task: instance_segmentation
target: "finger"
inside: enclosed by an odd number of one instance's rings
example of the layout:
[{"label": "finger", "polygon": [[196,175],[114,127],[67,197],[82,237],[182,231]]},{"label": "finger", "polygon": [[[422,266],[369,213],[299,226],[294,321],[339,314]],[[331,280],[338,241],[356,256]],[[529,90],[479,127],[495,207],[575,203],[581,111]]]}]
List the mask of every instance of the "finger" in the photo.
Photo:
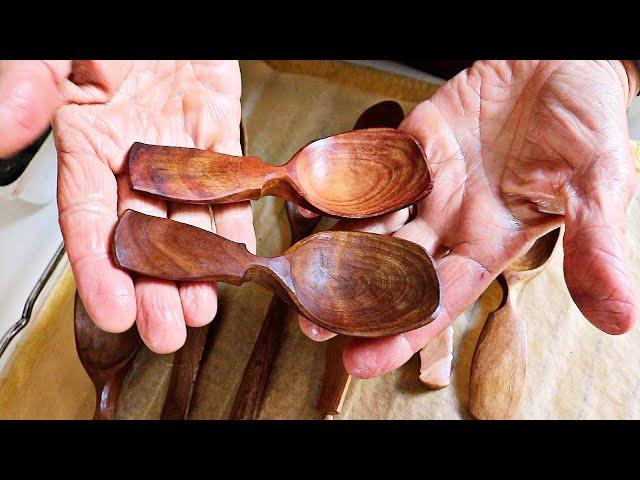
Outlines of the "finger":
[{"label": "finger", "polygon": [[328,340],[338,335],[314,323],[302,316],[298,314],[298,319],[299,325],[303,333],[309,338],[314,341],[320,342]]},{"label": "finger", "polygon": [[134,62],[122,60],[81,60],[72,62],[72,71],[68,81],[62,84],[62,94],[67,102],[76,104],[99,103],[105,103],[111,99],[133,68]]},{"label": "finger", "polygon": [[[136,305],[134,287],[131,277],[112,263],[110,252],[110,239],[117,220],[117,189],[116,180],[109,168],[87,149],[83,149],[82,135],[74,130],[66,128],[67,118],[66,106],[54,118],[54,131],[59,160],[57,197],[59,212],[59,222],[79,294],[91,318],[101,329],[111,332],[123,332],[132,326],[136,317]],[[66,132],[62,139],[58,134],[61,130]]]},{"label": "finger", "polygon": [[[232,155],[241,155],[240,136],[240,115],[239,94],[219,94],[205,100],[200,92],[193,92],[184,96],[182,101],[184,110],[189,113],[185,115],[185,126],[189,132],[196,148],[210,148],[215,151]],[[197,226],[243,243],[248,243],[255,253],[255,236],[253,229],[251,211],[249,205],[247,217],[246,206],[240,208],[241,213],[236,217],[233,208],[227,209],[228,214],[217,212],[219,227],[214,220],[213,209],[206,205],[179,205],[175,204],[171,206],[170,218]],[[215,282],[180,282],[179,288],[186,324],[195,327],[204,325],[212,321],[217,311],[217,291]],[[234,63],[214,62],[215,69],[233,69]],[[196,70],[200,68],[209,68],[207,63],[194,66]]]},{"label": "finger", "polygon": [[[410,216],[409,207],[380,217],[354,220],[341,220],[330,230],[357,231],[389,235],[394,233],[406,223]],[[336,336],[336,334],[312,322],[300,315],[298,315],[299,326],[304,334],[312,340],[320,342],[325,341]]]},{"label": "finger", "polygon": [[303,207],[299,206],[297,206],[298,213],[303,217],[306,218],[314,218],[318,216],[320,216],[320,214],[311,211]]},{"label": "finger", "polygon": [[[179,282],[178,287],[185,321],[188,326],[199,327],[207,324],[213,320],[217,311],[217,291],[215,282]],[[169,219],[195,226],[209,231],[216,232],[211,213],[208,205],[169,204]]]},{"label": "finger", "polygon": [[[216,205],[212,207],[213,215],[216,229],[218,234],[233,241],[245,244],[248,250],[255,255],[256,251],[256,239],[253,224],[252,212],[250,202],[247,201],[224,205]],[[235,128],[233,131],[226,129],[223,137],[223,141],[217,144],[218,151],[235,155],[240,155],[241,153],[239,138],[239,128]]]},{"label": "finger", "polygon": [[631,162],[627,159],[617,162],[610,159],[600,165],[595,165],[573,192],[567,195],[565,213],[566,229],[564,239],[564,275],[570,293],[574,301],[586,318],[598,328],[609,334],[622,334],[630,329],[638,315],[638,299],[635,285],[629,270],[626,255],[627,244],[625,232],[626,214],[636,181]]},{"label": "finger", "polygon": [[[146,345],[153,351],[161,354],[170,353],[178,349],[183,345],[186,338],[186,329],[180,296],[176,284],[172,282],[141,276],[134,279],[137,309],[136,323],[141,337]],[[151,215],[166,217],[167,211],[165,203],[157,199],[142,195],[131,190],[126,173],[118,176],[118,212],[120,216],[127,208]]]},{"label": "finger", "polygon": [[9,157],[25,148],[38,138],[48,126],[56,109],[61,103],[60,86],[63,80],[70,72],[71,61],[33,61],[0,61],[0,159]]}]

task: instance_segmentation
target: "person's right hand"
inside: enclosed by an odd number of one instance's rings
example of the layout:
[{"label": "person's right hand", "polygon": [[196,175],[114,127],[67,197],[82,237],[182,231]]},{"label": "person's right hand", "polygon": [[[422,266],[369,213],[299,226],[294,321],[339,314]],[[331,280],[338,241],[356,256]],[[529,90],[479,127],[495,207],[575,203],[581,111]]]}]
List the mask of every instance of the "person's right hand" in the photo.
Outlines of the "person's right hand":
[{"label": "person's right hand", "polygon": [[185,325],[200,326],[210,322],[216,314],[217,302],[215,282],[177,283],[139,276],[133,277],[113,264],[110,252],[112,234],[119,215],[128,208],[149,214],[166,217],[212,231],[245,245],[255,254],[256,243],[249,202],[214,207],[211,212],[208,206],[171,204],[133,192],[125,172],[125,158],[133,142],[211,149],[233,155],[241,155],[239,136],[241,86],[239,66],[236,61],[209,61],[205,62],[165,61],[111,62],[74,62],[71,76],[62,82],[61,91],[64,104],[55,114],[53,126],[59,160],[58,185],[59,220],[79,293],[88,313],[100,328],[112,332],[126,331],[135,321],[142,338],[150,349],[159,353],[169,353],[181,347],[186,337]]},{"label": "person's right hand", "polygon": [[[399,367],[458,317],[510,263],[527,251],[539,236],[564,223],[564,274],[569,293],[585,317],[598,328],[610,334],[624,334],[638,317],[639,301],[625,254],[626,213],[637,183],[631,156],[626,110],[640,88],[640,72],[630,62],[612,61],[479,61],[443,85],[430,99],[416,106],[399,127],[414,136],[425,150],[432,173],[433,190],[419,202],[416,216],[393,235],[418,243],[435,257],[443,291],[442,308],[434,321],[416,330],[383,338],[353,338],[342,356],[348,373],[360,378],[376,377]],[[301,317],[300,326],[309,337],[320,342],[335,335]]]}]

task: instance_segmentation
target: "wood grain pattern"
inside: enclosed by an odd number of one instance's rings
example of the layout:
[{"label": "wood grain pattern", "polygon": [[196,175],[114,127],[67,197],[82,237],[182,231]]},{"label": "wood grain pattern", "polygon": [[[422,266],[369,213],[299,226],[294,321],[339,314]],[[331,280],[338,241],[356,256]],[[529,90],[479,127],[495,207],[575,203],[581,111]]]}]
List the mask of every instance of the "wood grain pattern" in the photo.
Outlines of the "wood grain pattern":
[{"label": "wood grain pattern", "polygon": [[131,366],[134,357],[142,343],[135,325],[126,332],[117,334],[102,331],[96,326],[87,313],[77,291],[75,295],[74,326],[76,349],[81,363],[94,384],[96,391],[96,404],[94,419],[99,420],[111,420],[115,418],[117,400],[122,382]]},{"label": "wood grain pattern", "polygon": [[471,414],[478,419],[511,419],[516,417],[520,406],[525,386],[527,341],[526,332],[526,321],[518,314],[516,305],[518,296],[525,284],[541,272],[548,263],[557,244],[561,228],[557,228],[538,239],[529,251],[512,263],[500,276],[499,280],[504,290],[504,298],[500,307],[489,315],[478,340],[471,365],[470,379],[469,406]]},{"label": "wood grain pattern", "polygon": [[[160,418],[165,419],[182,420],[188,418],[191,402],[207,340],[210,332],[214,327],[210,323],[199,328],[187,327],[187,336],[184,345],[174,354],[172,370],[168,388]],[[241,149],[244,155],[248,150],[248,136],[242,120],[239,125]]]},{"label": "wood grain pattern", "polygon": [[293,305],[300,314],[331,331],[352,336],[373,337],[390,335],[418,328],[432,321],[441,301],[440,283],[432,258],[424,249],[406,240],[369,233],[332,231],[318,233],[296,243],[281,256],[268,258],[254,256],[247,251],[245,246],[192,226],[127,210],[120,219],[114,233],[114,261],[121,267],[145,275],[177,281],[221,281],[238,285],[246,281],[253,281],[271,290]]},{"label": "wood grain pattern", "polygon": [[353,131],[331,136],[311,142],[299,150],[288,163],[281,166],[270,166],[256,157],[238,157],[197,149],[149,145],[136,143],[131,147],[128,157],[129,172],[133,189],[171,201],[197,203],[225,203],[256,199],[266,195],[276,196],[316,212],[335,217],[358,218],[372,217],[404,208],[428,194],[431,188],[431,176],[422,147],[411,135],[395,129],[378,128]]}]

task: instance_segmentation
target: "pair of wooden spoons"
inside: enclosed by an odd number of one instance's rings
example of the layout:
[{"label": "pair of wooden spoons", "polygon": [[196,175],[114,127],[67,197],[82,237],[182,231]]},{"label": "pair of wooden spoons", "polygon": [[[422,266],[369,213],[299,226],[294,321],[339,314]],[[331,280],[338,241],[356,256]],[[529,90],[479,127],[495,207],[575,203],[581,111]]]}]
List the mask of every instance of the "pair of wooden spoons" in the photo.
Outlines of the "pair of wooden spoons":
[{"label": "pair of wooden spoons", "polygon": [[[295,244],[280,257],[262,258],[251,255],[244,246],[197,228],[127,210],[118,222],[114,237],[115,262],[126,269],[146,275],[177,281],[209,280],[237,284],[254,280],[287,300],[304,316],[334,333],[369,337],[390,335],[418,328],[430,322],[440,305],[440,285],[431,257],[420,247],[408,241],[374,234],[350,232],[322,232]],[[426,194],[432,184],[423,150],[413,137],[393,128],[357,130],[317,140],[298,151],[290,162],[281,167],[270,167],[256,157],[237,157],[193,149],[134,144],[129,155],[129,171],[134,189],[173,201],[222,203],[256,198],[264,194],[276,194],[301,205],[327,214],[348,217],[367,217],[403,208]]]},{"label": "pair of wooden spoons", "polygon": [[469,399],[471,415],[479,419],[513,419],[517,414],[522,398],[525,384],[527,347],[526,322],[517,312],[516,302],[523,287],[546,267],[558,243],[561,228],[556,228],[538,239],[528,251],[509,266],[498,278],[503,290],[503,300],[498,309],[489,314],[477,343],[471,366]]}]

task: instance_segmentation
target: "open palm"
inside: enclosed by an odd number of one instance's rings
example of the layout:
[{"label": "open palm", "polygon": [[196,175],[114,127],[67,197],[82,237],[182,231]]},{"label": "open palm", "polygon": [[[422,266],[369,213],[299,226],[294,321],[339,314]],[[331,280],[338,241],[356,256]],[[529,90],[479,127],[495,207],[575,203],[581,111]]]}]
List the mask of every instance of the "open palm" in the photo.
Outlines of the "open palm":
[{"label": "open palm", "polygon": [[[418,105],[399,127],[415,136],[423,146],[433,173],[433,192],[419,203],[417,216],[394,234],[419,244],[435,255],[444,289],[444,307],[434,323],[402,335],[376,339],[353,339],[344,354],[345,367],[353,375],[364,378],[379,375],[402,365],[429,340],[453,322],[509,263],[526,251],[538,236],[565,222],[564,267],[567,285],[576,304],[592,323],[611,335],[626,332],[638,315],[637,296],[625,261],[625,212],[635,189],[636,179],[630,150],[625,111],[638,89],[636,68],[621,62],[504,61],[479,61],[441,87],[430,100]],[[329,337],[303,320],[300,326],[314,339]]]},{"label": "open palm", "polygon": [[53,124],[59,160],[58,197],[60,224],[80,295],[89,314],[100,327],[108,331],[119,332],[126,330],[135,322],[145,343],[157,353],[173,352],[183,344],[186,336],[185,325],[198,326],[208,323],[215,316],[217,305],[215,283],[177,283],[142,277],[133,277],[113,265],[110,253],[112,232],[119,214],[130,208],[150,214],[167,217],[213,231],[245,245],[255,253],[255,236],[248,202],[210,209],[205,205],[177,205],[140,195],[132,191],[125,170],[125,157],[133,141],[210,149],[236,155],[240,154],[239,130],[241,85],[238,62],[149,61],[117,64],[97,62],[76,66],[71,77],[60,86],[65,104],[56,111]]}]

